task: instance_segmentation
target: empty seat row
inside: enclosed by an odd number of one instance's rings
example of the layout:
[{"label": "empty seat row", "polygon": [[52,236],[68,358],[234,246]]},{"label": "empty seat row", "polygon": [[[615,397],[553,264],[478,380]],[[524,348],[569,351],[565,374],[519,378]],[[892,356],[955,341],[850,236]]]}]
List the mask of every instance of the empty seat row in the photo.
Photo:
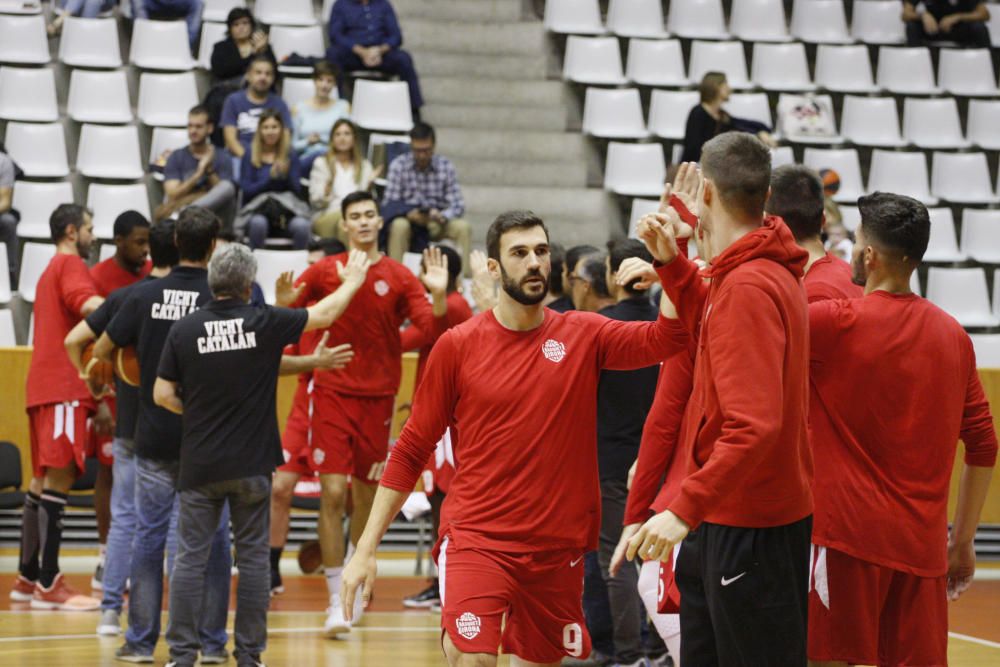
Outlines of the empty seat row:
[{"label": "empty seat row", "polygon": [[[132,125],[116,126],[82,124],[75,168],[86,177],[134,180],[142,177],[144,172],[140,159],[138,127]],[[70,173],[63,125],[57,123],[43,124],[8,122],[4,144],[8,153],[28,177],[51,178],[63,178]]]},{"label": "empty seat row", "polygon": [[1000,269],[994,270],[994,286],[992,304],[989,296],[986,273],[983,268],[947,268],[931,267],[928,271],[926,297],[954,317],[962,326],[975,328],[1000,326],[1000,292],[997,288],[1000,277]]},{"label": "empty seat row", "polygon": [[557,33],[574,34],[603,34],[607,32],[629,37],[659,37],[671,33],[685,38],[702,39],[725,39],[733,37],[749,41],[788,41],[794,38],[805,42],[841,44],[855,42],[882,44],[895,44],[904,42],[905,32],[901,19],[902,2],[898,0],[859,0],[853,3],[853,19],[849,29],[843,0],[794,0],[790,23],[786,20],[784,0],[733,0],[730,19],[727,26],[722,0],[687,0],[671,2],[665,24],[660,0],[610,0],[606,24],[602,22],[598,0],[547,0],[544,21],[546,29]]},{"label": "empty seat row", "polygon": [[680,41],[676,40],[631,39],[628,44],[627,63],[623,69],[618,38],[569,36],[566,43],[563,76],[566,80],[593,85],[620,85],[630,82],[656,87],[677,87],[696,84],[707,71],[724,71],[731,87],[739,89],[755,86],[777,91],[806,91],[820,88],[837,92],[875,92],[882,90],[902,94],[938,94],[942,92],[966,96],[995,96],[999,91],[989,49],[941,49],[936,77],[929,49],[884,46],[879,49],[877,70],[874,76],[867,46],[823,46],[817,48],[815,77],[811,79],[804,45],[800,43],[754,43],[752,50],[752,67],[748,70],[743,41],[716,42],[697,40],[692,43],[689,64],[685,72]]},{"label": "empty seat row", "polygon": [[[12,205],[22,214],[17,229],[19,237],[31,239],[48,239],[50,235],[48,220],[51,214],[60,204],[74,201],[72,186],[69,182],[43,182],[17,181],[14,188]],[[91,183],[87,191],[86,205],[93,211],[94,234],[100,239],[113,239],[113,223],[119,214],[127,210],[136,210],[150,218],[149,196],[145,184],[137,183],[118,185]]]}]

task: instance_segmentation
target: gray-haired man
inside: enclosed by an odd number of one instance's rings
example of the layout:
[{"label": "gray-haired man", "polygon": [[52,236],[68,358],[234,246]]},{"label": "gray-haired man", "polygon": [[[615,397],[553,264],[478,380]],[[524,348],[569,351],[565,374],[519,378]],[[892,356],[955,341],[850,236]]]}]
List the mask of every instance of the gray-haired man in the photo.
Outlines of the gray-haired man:
[{"label": "gray-haired man", "polygon": [[247,248],[233,243],[214,255],[208,267],[208,282],[214,300],[173,325],[162,353],[153,397],[159,406],[184,416],[178,485],[180,496],[178,548],[170,589],[170,619],[167,634],[172,666],[194,665],[199,648],[198,626],[209,545],[227,499],[230,507],[240,576],[238,585],[234,653],[239,665],[262,665],[259,658],[266,645],[266,616],[269,600],[268,530],[271,475],[282,459],[275,407],[276,387],[284,346],[297,340],[304,330],[327,328],[344,311],[365,278],[370,261],[362,252],[352,252],[346,266],[339,266],[342,287],[306,309],[253,307],[248,304],[257,262]]}]

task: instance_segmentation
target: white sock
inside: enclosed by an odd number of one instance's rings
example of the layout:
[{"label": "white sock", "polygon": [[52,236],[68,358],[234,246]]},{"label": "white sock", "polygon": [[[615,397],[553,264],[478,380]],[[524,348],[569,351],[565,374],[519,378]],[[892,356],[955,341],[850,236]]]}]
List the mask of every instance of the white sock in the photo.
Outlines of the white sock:
[{"label": "white sock", "polygon": [[339,599],[342,581],[343,566],[339,567],[325,568],[324,569],[325,576],[332,605],[334,598]]}]

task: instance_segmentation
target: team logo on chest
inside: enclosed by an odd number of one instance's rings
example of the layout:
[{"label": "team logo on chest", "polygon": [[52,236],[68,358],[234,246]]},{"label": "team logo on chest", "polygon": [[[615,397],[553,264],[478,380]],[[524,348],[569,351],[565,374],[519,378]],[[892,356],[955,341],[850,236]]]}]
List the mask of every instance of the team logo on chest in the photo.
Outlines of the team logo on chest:
[{"label": "team logo on chest", "polygon": [[385,296],[389,293],[390,289],[388,283],[384,280],[380,279],[374,283],[374,290],[378,296]]},{"label": "team logo on chest", "polygon": [[553,339],[547,339],[542,346],[542,352],[546,359],[555,363],[561,362],[566,357],[566,349],[564,344]]},{"label": "team logo on chest", "polygon": [[473,639],[480,634],[481,628],[481,621],[478,616],[470,612],[464,612],[456,621],[456,626],[460,635],[466,639]]}]

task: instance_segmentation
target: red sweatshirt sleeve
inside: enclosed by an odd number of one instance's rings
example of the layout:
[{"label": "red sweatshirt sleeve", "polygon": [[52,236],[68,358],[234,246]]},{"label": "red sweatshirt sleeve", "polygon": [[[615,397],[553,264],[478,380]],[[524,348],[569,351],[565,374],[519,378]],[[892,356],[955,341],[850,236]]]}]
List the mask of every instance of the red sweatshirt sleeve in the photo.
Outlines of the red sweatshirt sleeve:
[{"label": "red sweatshirt sleeve", "polygon": [[597,331],[598,354],[601,368],[612,370],[631,370],[651,366],[686,350],[688,337],[683,327],[678,320],[670,319],[660,315],[656,321],[649,322],[621,321],[595,316],[595,320],[600,321],[600,327]]},{"label": "red sweatshirt sleeve", "polygon": [[652,405],[643,429],[636,469],[627,500],[623,525],[644,522],[649,516],[651,507],[661,487],[668,468],[671,464],[678,441],[682,421],[691,390],[693,379],[693,363],[689,354],[678,354],[665,361],[662,367]]},{"label": "red sweatshirt sleeve", "polygon": [[321,278],[320,269],[320,262],[310,266],[303,272],[295,282],[295,286],[304,286],[296,300],[288,307],[295,308],[302,308],[318,300],[314,297],[314,293]]},{"label": "red sweatshirt sleeve", "polygon": [[702,315],[708,295],[708,288],[704,283],[696,264],[688,259],[685,251],[667,266],[654,261],[654,267],[660,277],[664,291],[677,310],[679,319],[689,333],[697,339]]},{"label": "red sweatshirt sleeve", "polygon": [[97,286],[91,274],[82,260],[64,263],[64,272],[59,283],[60,295],[66,308],[76,316],[82,316],[81,310],[86,301],[99,294]]},{"label": "red sweatshirt sleeve", "polygon": [[[754,470],[761,461],[769,457],[778,444],[783,408],[783,369],[785,340],[780,312],[770,297],[758,286],[735,280],[731,276],[715,300],[711,324],[707,329],[707,346],[722,416],[721,435],[715,443],[712,454],[701,469],[691,474],[682,484],[677,498],[668,507],[694,530],[729,490],[735,487],[738,479]],[[767,341],[748,350],[747,341]]]},{"label": "red sweatshirt sleeve", "polygon": [[404,352],[414,351],[424,347],[427,343],[425,334],[418,327],[411,325],[402,330],[400,334],[401,348]]},{"label": "red sweatshirt sleeve", "polygon": [[432,349],[413,403],[412,412],[396,444],[393,448],[380,483],[384,486],[402,492],[412,491],[437,443],[451,423],[457,394],[457,381],[459,352],[453,332],[446,332],[437,342]]},{"label": "red sweatshirt sleeve", "polygon": [[985,395],[976,366],[974,353],[970,340],[968,344],[970,348],[967,391],[960,434],[965,448],[964,464],[972,466],[992,467],[996,464],[998,445],[992,417],[988,401]]}]

